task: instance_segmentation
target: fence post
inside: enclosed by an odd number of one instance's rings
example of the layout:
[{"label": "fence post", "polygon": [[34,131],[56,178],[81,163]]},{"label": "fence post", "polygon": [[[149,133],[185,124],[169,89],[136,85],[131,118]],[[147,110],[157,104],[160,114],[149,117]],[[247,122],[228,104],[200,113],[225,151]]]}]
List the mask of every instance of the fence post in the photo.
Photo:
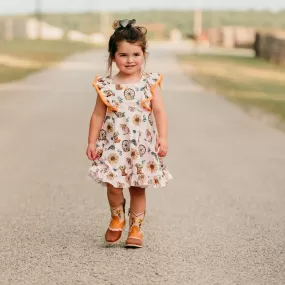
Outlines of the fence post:
[{"label": "fence post", "polygon": [[255,57],[260,57],[260,33],[258,32],[256,32],[255,37],[255,42],[254,40],[253,48],[255,53]]},{"label": "fence post", "polygon": [[14,36],[13,27],[13,20],[11,19],[7,19],[6,21],[5,19],[4,26],[4,38],[7,40],[13,40]]}]

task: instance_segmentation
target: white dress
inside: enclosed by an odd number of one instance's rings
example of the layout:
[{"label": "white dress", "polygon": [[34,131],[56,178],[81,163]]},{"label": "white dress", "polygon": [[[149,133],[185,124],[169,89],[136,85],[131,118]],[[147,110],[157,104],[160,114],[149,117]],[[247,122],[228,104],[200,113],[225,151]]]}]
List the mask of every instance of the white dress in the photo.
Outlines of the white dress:
[{"label": "white dress", "polygon": [[104,103],[108,106],[105,118],[96,145],[98,156],[89,170],[89,175],[97,182],[104,184],[109,183],[118,188],[129,188],[130,186],[145,187],[151,186],[156,187],[164,187],[172,177],[162,160],[157,154],[155,150],[157,132],[153,117],[153,113],[151,109],[151,100],[153,97],[153,89],[156,85],[161,83],[162,75],[155,73],[143,74],[139,83],[131,84],[117,84],[113,83],[112,79],[107,77],[104,78],[96,76],[93,86]]}]

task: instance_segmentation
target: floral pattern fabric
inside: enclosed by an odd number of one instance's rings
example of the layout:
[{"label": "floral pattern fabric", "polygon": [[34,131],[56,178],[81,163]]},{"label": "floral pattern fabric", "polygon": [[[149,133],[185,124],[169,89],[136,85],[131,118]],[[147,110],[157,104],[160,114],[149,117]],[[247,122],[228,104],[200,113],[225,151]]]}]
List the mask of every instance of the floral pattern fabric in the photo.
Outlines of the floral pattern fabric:
[{"label": "floral pattern fabric", "polygon": [[156,85],[161,83],[162,76],[156,73],[143,74],[139,83],[133,84],[114,84],[111,78],[96,77],[93,84],[102,100],[108,107],[104,121],[96,145],[98,156],[89,170],[89,175],[96,181],[103,184],[109,183],[118,188],[127,188],[131,186],[145,187],[149,186],[158,187],[164,187],[172,177],[162,160],[157,154],[155,149],[157,134],[153,113],[151,111],[151,100],[153,96],[153,89]]}]

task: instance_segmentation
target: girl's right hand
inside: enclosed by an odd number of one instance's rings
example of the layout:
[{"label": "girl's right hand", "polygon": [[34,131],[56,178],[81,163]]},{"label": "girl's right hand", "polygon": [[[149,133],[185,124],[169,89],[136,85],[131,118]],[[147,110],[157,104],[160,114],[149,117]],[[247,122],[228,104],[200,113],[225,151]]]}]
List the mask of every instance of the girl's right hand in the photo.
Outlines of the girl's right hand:
[{"label": "girl's right hand", "polygon": [[97,156],[96,144],[88,144],[86,151],[86,154],[89,160],[95,160]]}]

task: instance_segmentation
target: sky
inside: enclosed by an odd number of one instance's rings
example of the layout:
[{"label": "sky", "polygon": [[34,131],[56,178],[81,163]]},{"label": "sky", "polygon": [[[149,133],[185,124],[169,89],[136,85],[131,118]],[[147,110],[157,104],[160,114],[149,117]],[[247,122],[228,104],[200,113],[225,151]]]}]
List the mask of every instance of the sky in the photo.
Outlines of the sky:
[{"label": "sky", "polygon": [[98,0],[0,0],[0,14],[22,14],[34,12],[37,3],[40,3],[41,9],[44,12],[74,12],[106,10],[115,11],[113,10],[122,11],[140,10],[159,9],[166,9],[168,10],[173,9],[177,10],[198,8],[215,9],[232,9],[236,10],[253,9],[259,10],[266,9],[277,11],[285,8],[285,0],[237,0],[239,1],[224,0],[154,0],[133,1],[129,0],[104,0],[106,1]]}]

